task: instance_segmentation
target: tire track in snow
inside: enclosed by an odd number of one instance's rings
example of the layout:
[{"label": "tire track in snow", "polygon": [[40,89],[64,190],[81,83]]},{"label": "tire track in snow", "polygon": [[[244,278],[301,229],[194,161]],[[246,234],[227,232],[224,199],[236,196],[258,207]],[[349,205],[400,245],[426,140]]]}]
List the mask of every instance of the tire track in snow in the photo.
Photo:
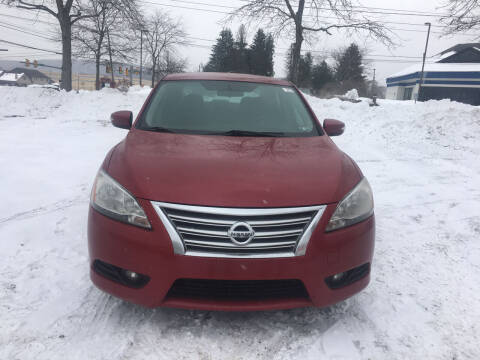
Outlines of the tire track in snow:
[{"label": "tire track in snow", "polygon": [[61,211],[71,207],[76,206],[82,204],[86,204],[90,201],[84,196],[78,196],[73,199],[66,199],[58,201],[52,204],[36,208],[22,212],[14,214],[8,217],[0,218],[0,226],[11,221],[22,220],[43,215],[52,213],[57,211]]}]

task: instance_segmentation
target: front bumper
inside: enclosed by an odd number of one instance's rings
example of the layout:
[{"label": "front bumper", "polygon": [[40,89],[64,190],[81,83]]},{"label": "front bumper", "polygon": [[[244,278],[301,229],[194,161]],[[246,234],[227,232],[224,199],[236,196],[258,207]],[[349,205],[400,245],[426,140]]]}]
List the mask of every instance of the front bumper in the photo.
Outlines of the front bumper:
[{"label": "front bumper", "polygon": [[[112,281],[91,270],[91,279],[97,287],[111,294],[128,301],[150,307],[162,306],[209,310],[241,311],[282,309],[309,306],[323,307],[336,303],[349,297],[366,287],[370,278],[369,274],[347,286],[333,290],[328,287],[325,281],[327,277],[371,262],[374,248],[375,227],[373,216],[362,222],[347,228],[329,233],[324,232],[327,223],[335,208],[335,204],[328,205],[310,240],[305,256],[282,258],[262,258],[258,259],[238,258],[209,258],[179,255],[174,254],[172,244],[168,234],[149,201],[138,199],[152,224],[152,230],[146,230],[110,219],[90,208],[88,227],[89,250],[91,266],[96,259],[149,276],[150,280],[145,286],[139,289],[131,288]],[[176,279],[256,280],[298,279],[302,281],[308,293],[307,298],[289,298],[258,300],[230,300],[166,297]]]}]

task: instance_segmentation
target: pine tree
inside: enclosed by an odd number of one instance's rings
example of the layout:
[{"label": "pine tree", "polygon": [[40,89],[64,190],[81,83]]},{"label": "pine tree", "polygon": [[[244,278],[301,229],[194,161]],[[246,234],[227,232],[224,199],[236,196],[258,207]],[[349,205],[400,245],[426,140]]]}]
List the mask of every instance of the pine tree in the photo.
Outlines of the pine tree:
[{"label": "pine tree", "polygon": [[250,47],[249,56],[249,63],[250,73],[260,75],[273,76],[273,63],[274,45],[273,38],[269,33],[268,37],[263,30],[259,29],[256,34]]},{"label": "pine tree", "polygon": [[297,85],[302,88],[309,88],[311,85],[311,80],[313,60],[312,55],[309,51],[303,56],[301,56],[300,60],[299,65],[298,84]]},{"label": "pine tree", "polygon": [[266,59],[265,74],[263,75],[270,76],[274,76],[274,64],[273,57],[275,48],[273,36],[270,34],[268,34],[266,40],[265,49],[266,55]]},{"label": "pine tree", "polygon": [[232,71],[239,73],[249,73],[250,71],[248,61],[248,45],[246,37],[246,27],[242,24],[239,28],[236,36],[236,40],[234,44],[233,68]]},{"label": "pine tree", "polygon": [[227,28],[221,31],[216,43],[213,47],[211,56],[208,63],[204,66],[204,71],[209,72],[228,72],[233,71],[234,67],[234,41],[233,36],[231,30]]},{"label": "pine tree", "polygon": [[[335,70],[335,77],[338,82],[347,84],[355,84],[360,87],[365,88],[365,77],[363,73],[363,66],[362,62],[363,58],[359,48],[354,42],[348,48],[337,56]],[[358,89],[359,91],[362,89]]]},{"label": "pine tree", "polygon": [[287,52],[285,61],[285,65],[287,76],[287,80],[292,81],[293,79],[293,50],[294,44],[291,44],[291,45],[288,51]]},{"label": "pine tree", "polygon": [[334,75],[333,71],[329,65],[324,61],[320,63],[313,66],[312,71],[312,88],[316,91],[320,90],[328,83],[332,82],[334,79]]}]

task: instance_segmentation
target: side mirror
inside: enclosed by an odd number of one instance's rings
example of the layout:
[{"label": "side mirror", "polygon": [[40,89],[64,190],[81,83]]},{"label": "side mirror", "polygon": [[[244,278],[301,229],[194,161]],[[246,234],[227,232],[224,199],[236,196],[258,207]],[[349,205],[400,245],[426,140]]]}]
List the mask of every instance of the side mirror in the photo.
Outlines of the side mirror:
[{"label": "side mirror", "polygon": [[343,134],[345,128],[345,124],[342,122],[338,120],[330,119],[325,119],[323,125],[323,127],[326,133],[330,136],[338,136],[342,134]]},{"label": "side mirror", "polygon": [[120,128],[126,129],[130,129],[132,126],[133,119],[133,115],[131,111],[118,111],[111,114],[111,121],[114,126]]}]

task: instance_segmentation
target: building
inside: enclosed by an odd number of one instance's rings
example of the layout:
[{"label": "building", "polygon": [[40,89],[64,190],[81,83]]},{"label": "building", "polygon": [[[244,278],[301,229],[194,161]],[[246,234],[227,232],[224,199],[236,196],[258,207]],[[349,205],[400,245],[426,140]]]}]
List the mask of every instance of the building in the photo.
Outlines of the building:
[{"label": "building", "polygon": [[420,97],[418,97],[419,84],[421,76],[422,63],[416,64],[387,78],[387,99],[404,100],[412,100],[417,98],[420,100],[432,100],[449,99],[474,105],[480,105],[480,43],[470,43],[468,44],[460,44],[446,50],[434,57],[432,60],[425,64],[424,75],[424,79]]},{"label": "building", "polygon": [[38,85],[45,85],[53,83],[52,79],[41,72],[37,70],[17,67],[9,71],[5,71],[0,77],[0,85],[19,86],[26,86],[35,84]]},{"label": "building", "polygon": [[17,67],[9,71],[11,73],[22,73],[25,75],[27,83],[26,85],[36,84],[37,85],[44,85],[53,83],[53,80],[42,72],[34,69],[30,69]]},{"label": "building", "polygon": [[22,73],[18,73],[2,72],[0,75],[0,85],[7,86],[27,86],[25,85],[27,81],[25,75]]}]

